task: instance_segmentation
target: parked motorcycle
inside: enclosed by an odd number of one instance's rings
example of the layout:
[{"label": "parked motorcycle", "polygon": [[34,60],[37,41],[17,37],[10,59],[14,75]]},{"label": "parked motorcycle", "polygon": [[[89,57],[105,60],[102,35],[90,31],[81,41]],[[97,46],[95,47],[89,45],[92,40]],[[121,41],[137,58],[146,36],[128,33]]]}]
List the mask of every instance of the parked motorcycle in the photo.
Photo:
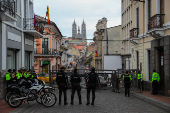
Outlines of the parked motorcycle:
[{"label": "parked motorcycle", "polygon": [[[45,86],[45,84],[42,80],[43,84],[38,84],[37,80],[36,82],[37,83],[33,85],[28,82],[27,83],[27,87],[25,86],[20,87],[20,89],[18,86],[16,92],[9,95],[8,103],[9,105],[10,106],[15,108],[20,106],[25,99],[28,103],[28,101],[32,101],[36,100],[39,104],[41,99],[41,102],[44,106],[49,107],[54,106],[57,100],[57,99],[54,93],[50,92],[49,93],[46,89],[47,87],[50,88],[47,86]],[[29,87],[28,89],[29,85],[31,85],[30,89]]]}]

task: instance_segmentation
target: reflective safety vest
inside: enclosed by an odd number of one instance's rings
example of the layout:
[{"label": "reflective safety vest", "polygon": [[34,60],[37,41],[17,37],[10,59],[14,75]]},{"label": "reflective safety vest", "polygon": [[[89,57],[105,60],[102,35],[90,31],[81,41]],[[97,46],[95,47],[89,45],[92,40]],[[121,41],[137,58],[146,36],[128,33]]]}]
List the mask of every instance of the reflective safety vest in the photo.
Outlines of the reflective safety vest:
[{"label": "reflective safety vest", "polygon": [[138,81],[140,78],[142,82],[143,76],[142,72],[141,74],[138,74]]},{"label": "reflective safety vest", "polygon": [[[32,75],[30,79],[33,79],[34,77],[34,75]],[[38,75],[36,75],[35,79],[38,79]]]},{"label": "reflective safety vest", "polygon": [[152,83],[155,79],[156,80],[159,82],[160,81],[160,77],[158,73],[154,72],[153,71],[152,77],[152,81],[151,81]]},{"label": "reflective safety vest", "polygon": [[6,81],[9,81],[11,78],[10,74],[12,73],[7,72],[6,76],[4,77],[6,77]]},{"label": "reflective safety vest", "polygon": [[[123,80],[125,80],[125,78],[127,75],[130,79],[131,82],[132,80],[132,78],[130,74],[127,74],[123,75],[122,81]],[[128,75],[129,75],[130,76],[128,76]]]},{"label": "reflective safety vest", "polygon": [[17,79],[21,79],[19,78],[21,77],[19,72],[18,71],[16,75]]},{"label": "reflective safety vest", "polygon": [[28,75],[25,71],[24,76],[25,78],[29,78],[30,74],[28,72]]}]

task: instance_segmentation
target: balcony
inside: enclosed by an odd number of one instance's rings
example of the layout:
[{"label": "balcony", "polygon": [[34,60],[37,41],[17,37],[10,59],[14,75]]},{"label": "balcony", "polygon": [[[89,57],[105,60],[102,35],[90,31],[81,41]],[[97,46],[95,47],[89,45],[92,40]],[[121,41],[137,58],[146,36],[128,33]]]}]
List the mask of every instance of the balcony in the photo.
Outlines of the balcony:
[{"label": "balcony", "polygon": [[34,37],[35,39],[43,37],[43,33],[44,29],[43,25],[39,24],[41,23],[36,23],[34,22],[34,18],[24,18],[23,23],[24,21],[24,32]]},{"label": "balcony", "polygon": [[15,1],[13,0],[0,0],[0,22],[3,21],[13,21],[13,22],[18,20],[15,18]]},{"label": "balcony", "polygon": [[37,56],[44,57],[61,57],[62,56],[62,52],[55,49],[45,48],[35,48],[34,51],[34,56],[35,56],[39,57]]},{"label": "balcony", "polygon": [[162,14],[157,14],[155,15],[149,19],[148,30],[149,30],[148,33],[149,34],[153,37],[155,38],[159,38],[163,36],[164,36],[164,31],[162,30],[164,30],[163,26],[164,22],[164,16],[166,15]]},{"label": "balcony", "polygon": [[138,44],[139,40],[138,36],[139,34],[139,28],[134,28],[130,30],[130,42],[134,44]]}]

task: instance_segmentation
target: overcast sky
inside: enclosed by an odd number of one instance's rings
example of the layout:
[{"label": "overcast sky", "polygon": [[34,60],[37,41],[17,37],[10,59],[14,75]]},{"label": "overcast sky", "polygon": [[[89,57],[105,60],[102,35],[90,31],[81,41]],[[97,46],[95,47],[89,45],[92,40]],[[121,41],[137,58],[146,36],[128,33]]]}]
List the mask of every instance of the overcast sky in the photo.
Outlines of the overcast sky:
[{"label": "overcast sky", "polygon": [[45,17],[45,16],[48,4],[49,8],[50,20],[56,23],[56,24],[60,30],[63,36],[71,37],[72,35],[72,24],[75,18],[77,25],[81,26],[81,25],[83,21],[83,17],[86,24],[86,31],[88,40],[93,38],[93,34],[96,29],[96,27],[95,27],[99,19],[106,17],[108,21],[107,25],[108,29],[109,27],[113,27],[121,24],[121,0],[34,0],[34,10],[35,14]]}]

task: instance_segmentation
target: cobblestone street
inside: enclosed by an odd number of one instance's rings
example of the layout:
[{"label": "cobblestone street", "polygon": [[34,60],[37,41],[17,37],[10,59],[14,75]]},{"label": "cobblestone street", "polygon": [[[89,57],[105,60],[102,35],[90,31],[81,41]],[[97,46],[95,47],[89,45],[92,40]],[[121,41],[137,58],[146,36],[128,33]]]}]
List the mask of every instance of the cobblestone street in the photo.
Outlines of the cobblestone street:
[{"label": "cobblestone street", "polygon": [[[62,102],[62,105],[58,105],[58,101],[57,99],[56,105],[55,105],[52,107],[43,107],[45,106],[38,104],[35,100],[34,102],[30,102],[30,106],[27,104],[25,104],[11,112],[14,113],[56,113],[54,112],[59,113],[129,113],[127,112],[136,113],[165,113],[167,112],[162,109],[156,107],[131,95],[130,97],[125,97],[124,95],[124,91],[123,91],[120,93],[111,92],[108,90],[100,90],[96,91],[96,97],[95,104],[94,106],[88,105],[90,106],[86,106],[86,90],[84,89],[82,89],[82,103],[84,104],[80,105],[78,103],[77,95],[76,93],[75,98],[74,105],[70,105],[70,94],[71,90],[69,90],[67,91],[68,105],[64,106]],[[58,99],[58,91],[55,91],[57,98]]]}]

